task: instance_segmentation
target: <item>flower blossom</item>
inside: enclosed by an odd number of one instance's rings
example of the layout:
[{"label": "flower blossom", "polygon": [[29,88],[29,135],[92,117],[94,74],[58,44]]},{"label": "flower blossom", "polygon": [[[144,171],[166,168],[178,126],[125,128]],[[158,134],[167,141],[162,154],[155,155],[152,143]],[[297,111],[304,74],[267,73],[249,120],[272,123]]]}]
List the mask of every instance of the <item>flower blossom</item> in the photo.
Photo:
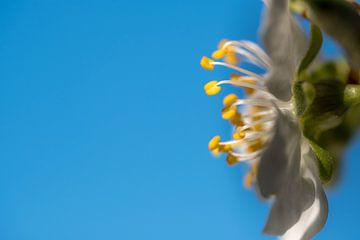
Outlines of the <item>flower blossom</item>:
[{"label": "flower blossom", "polygon": [[[288,0],[266,0],[267,9],[262,30],[262,38],[265,46],[266,52],[261,49],[257,44],[247,41],[222,41],[216,51],[212,53],[212,58],[203,57],[200,63],[202,67],[208,70],[212,70],[217,66],[222,66],[237,72],[228,79],[219,81],[210,81],[203,88],[208,95],[214,95],[220,92],[223,85],[230,85],[244,89],[246,93],[246,98],[240,98],[235,94],[230,94],[224,98],[223,103],[222,117],[230,122],[233,126],[233,133],[232,140],[222,142],[218,135],[209,141],[209,149],[213,154],[227,153],[226,161],[231,165],[241,162],[247,163],[250,169],[244,180],[246,187],[254,186],[261,197],[272,201],[272,207],[264,230],[265,234],[279,236],[283,239],[290,240],[301,240],[310,239],[319,232],[326,222],[328,210],[327,200],[319,177],[316,157],[302,131],[296,112],[296,102],[293,96],[292,89],[300,63],[308,49],[308,42],[303,33],[289,11]],[[263,70],[261,74],[242,68],[240,64],[246,61]]]}]

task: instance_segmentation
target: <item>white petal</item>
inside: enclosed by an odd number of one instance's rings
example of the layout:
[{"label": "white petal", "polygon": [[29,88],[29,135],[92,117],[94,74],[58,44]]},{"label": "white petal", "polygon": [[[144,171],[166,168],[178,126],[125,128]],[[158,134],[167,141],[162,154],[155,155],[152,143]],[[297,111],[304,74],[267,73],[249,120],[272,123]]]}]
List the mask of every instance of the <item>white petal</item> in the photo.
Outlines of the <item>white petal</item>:
[{"label": "white petal", "polygon": [[285,115],[278,111],[277,118],[275,125],[275,132],[273,138],[261,158],[259,165],[257,179],[259,193],[264,198],[268,198],[274,195],[277,195],[287,180],[290,163],[293,161],[299,165],[298,169],[300,169],[300,130],[296,124],[290,120],[290,117]]},{"label": "white petal", "polygon": [[308,43],[304,34],[293,18],[289,10],[288,0],[268,0],[268,10],[266,13],[261,33],[266,50],[272,61],[273,69],[268,73],[266,85],[271,93],[280,99],[286,101],[291,98],[291,83],[295,75],[299,65],[307,50]]},{"label": "white petal", "polygon": [[270,235],[282,235],[298,221],[303,211],[310,207],[315,198],[315,188],[313,183],[308,179],[303,178],[300,173],[300,168],[301,156],[300,145],[301,135],[299,127],[296,123],[292,121],[290,117],[279,112],[274,138],[265,151],[259,163],[257,179],[258,189],[262,197],[267,198],[274,197],[275,199],[263,232]]},{"label": "white petal", "polygon": [[315,192],[316,190],[315,200],[309,209],[303,212],[298,222],[292,227],[282,236],[281,240],[309,240],[322,229],[326,222],[328,214],[328,206],[327,199],[320,181],[318,177],[317,169],[315,165],[316,159],[308,144],[304,143],[302,149],[303,153],[304,152],[302,161],[305,169],[304,173],[304,177],[310,179],[315,185]]}]

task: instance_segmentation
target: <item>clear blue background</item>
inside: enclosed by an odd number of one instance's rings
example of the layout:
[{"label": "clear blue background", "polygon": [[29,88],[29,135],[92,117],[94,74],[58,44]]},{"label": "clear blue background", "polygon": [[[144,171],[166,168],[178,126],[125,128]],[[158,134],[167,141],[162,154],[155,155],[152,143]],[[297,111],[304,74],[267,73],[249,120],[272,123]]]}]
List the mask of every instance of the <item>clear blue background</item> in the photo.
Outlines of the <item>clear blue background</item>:
[{"label": "clear blue background", "polygon": [[[211,52],[221,38],[258,40],[257,32],[262,6],[260,0],[188,1],[110,1],[0,0],[0,240],[87,240],[189,239],[226,240],[253,239],[271,239],[260,235],[268,210],[268,205],[259,201],[254,192],[246,190],[242,187],[243,166],[229,167],[220,159],[213,158],[207,151],[207,142],[215,134],[229,136],[229,126],[220,119],[221,97],[206,97],[201,87],[208,80],[225,76],[223,71],[205,72],[198,65],[200,57]],[[330,214],[328,224],[316,239],[359,239],[358,223],[360,195],[358,173],[360,168],[358,144],[354,144],[348,153],[341,186],[329,192]]]}]

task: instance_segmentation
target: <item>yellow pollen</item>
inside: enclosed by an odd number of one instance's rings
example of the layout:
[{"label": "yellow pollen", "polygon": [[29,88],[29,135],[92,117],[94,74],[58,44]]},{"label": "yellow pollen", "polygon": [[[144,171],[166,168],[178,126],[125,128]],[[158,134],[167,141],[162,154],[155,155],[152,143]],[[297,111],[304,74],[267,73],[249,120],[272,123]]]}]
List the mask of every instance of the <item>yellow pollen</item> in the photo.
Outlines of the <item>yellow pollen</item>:
[{"label": "yellow pollen", "polygon": [[264,128],[262,124],[258,124],[258,125],[253,126],[253,130],[254,130],[259,132],[264,130]]},{"label": "yellow pollen", "polygon": [[247,150],[250,154],[251,153],[255,152],[259,150],[263,147],[263,142],[261,140],[257,140],[255,141],[250,145],[248,146]]},{"label": "yellow pollen", "polygon": [[211,151],[211,152],[214,156],[218,156],[222,153],[221,152],[219,148],[215,148],[217,149]]},{"label": "yellow pollen", "polygon": [[[255,85],[256,84],[255,80],[251,79],[242,79],[242,80],[244,83],[253,84]],[[245,90],[246,94],[250,95],[254,93],[255,91],[255,89],[249,88],[245,88]]]},{"label": "yellow pollen", "polygon": [[231,166],[236,165],[234,164],[238,163],[237,158],[231,154],[228,154],[227,159],[226,157],[226,162]]},{"label": "yellow pollen", "polygon": [[223,99],[223,103],[225,107],[229,107],[230,106],[238,100],[238,96],[235,94],[230,94],[228,95]]},{"label": "yellow pollen", "polygon": [[237,110],[236,106],[231,106],[233,107],[227,107],[222,110],[222,117],[223,119],[227,119],[227,120],[231,119],[236,116]]},{"label": "yellow pollen", "polygon": [[204,69],[208,70],[212,70],[214,69],[214,65],[211,63],[214,62],[213,60],[205,56],[204,55],[201,59],[200,64]]},{"label": "yellow pollen", "polygon": [[227,39],[223,39],[218,43],[218,47],[217,45],[218,49],[223,49],[225,44],[229,41]]},{"label": "yellow pollen", "polygon": [[220,136],[216,136],[214,137],[209,141],[208,146],[208,147],[210,151],[214,151],[218,149],[219,149],[220,144],[219,146],[219,144],[221,139],[220,140]]},{"label": "yellow pollen", "polygon": [[225,57],[225,62],[226,62],[233,65],[237,65],[239,61],[235,52],[231,50],[233,46],[229,46],[225,47],[223,46],[229,41],[225,39],[224,39],[220,41],[218,45],[218,49],[223,52],[219,52],[215,51],[213,56],[216,60],[217,58],[215,57],[223,58],[221,57]]},{"label": "yellow pollen", "polygon": [[244,131],[239,131],[241,132],[235,132],[233,135],[233,139],[238,140],[243,139],[245,136],[246,135]]},{"label": "yellow pollen", "polygon": [[253,116],[251,119],[254,121],[258,121],[264,118],[262,117],[264,116]]},{"label": "yellow pollen", "polygon": [[258,169],[258,165],[259,164],[255,163],[251,165],[251,170],[254,175],[257,175]]},{"label": "yellow pollen", "polygon": [[225,62],[226,62],[232,65],[237,65],[239,62],[238,58],[235,52],[229,51],[228,50],[225,56]]},{"label": "yellow pollen", "polygon": [[233,125],[238,126],[243,126],[245,125],[242,119],[242,117],[241,113],[236,112],[235,116],[233,116],[230,120]]},{"label": "yellow pollen", "polygon": [[220,59],[224,57],[227,53],[226,49],[219,49],[215,51],[212,53],[212,58],[216,59]]},{"label": "yellow pollen", "polygon": [[257,174],[258,169],[258,165],[259,164],[255,163],[251,165],[251,169],[250,170],[244,178],[244,186],[248,188],[251,188],[252,184],[253,184],[254,178]]},{"label": "yellow pollen", "polygon": [[221,88],[221,87],[217,85],[218,82],[214,80],[215,81],[211,81],[206,84],[205,83],[204,89],[207,95],[215,95],[220,92]]},{"label": "yellow pollen", "polygon": [[241,80],[241,76],[237,74],[232,74],[231,73],[230,80],[234,81],[238,81]]},{"label": "yellow pollen", "polygon": [[222,152],[228,152],[232,150],[232,146],[229,144],[222,144],[224,145],[220,145],[219,150]]},{"label": "yellow pollen", "polygon": [[[256,85],[256,81],[253,79],[251,79],[245,78],[241,76],[236,74],[232,74],[230,78],[232,80],[230,81],[238,82],[242,82],[244,83]],[[255,92],[255,89],[249,88],[244,87],[246,94],[250,95]]]},{"label": "yellow pollen", "polygon": [[244,180],[244,186],[247,188],[251,188],[251,187],[253,183],[253,176],[252,172],[249,172],[245,175]]},{"label": "yellow pollen", "polygon": [[266,110],[266,108],[258,106],[255,106],[250,109],[250,114],[256,114],[265,110]]}]

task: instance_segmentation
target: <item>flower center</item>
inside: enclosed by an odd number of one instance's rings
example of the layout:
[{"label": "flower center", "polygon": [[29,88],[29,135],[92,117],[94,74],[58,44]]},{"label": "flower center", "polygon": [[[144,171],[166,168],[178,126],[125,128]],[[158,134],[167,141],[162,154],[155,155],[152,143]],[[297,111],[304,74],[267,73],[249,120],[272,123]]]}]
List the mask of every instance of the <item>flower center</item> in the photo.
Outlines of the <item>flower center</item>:
[{"label": "flower center", "polygon": [[209,82],[203,87],[207,95],[215,95],[220,92],[223,85],[230,85],[244,89],[246,96],[243,100],[234,94],[227,95],[223,100],[222,118],[229,121],[233,128],[232,140],[222,142],[220,136],[216,136],[211,139],[208,146],[210,151],[215,155],[222,153],[227,154],[226,160],[230,166],[240,162],[247,162],[250,166],[250,170],[245,178],[245,185],[250,187],[256,174],[257,164],[264,150],[266,145],[271,139],[274,133],[274,124],[278,110],[283,111],[292,110],[292,104],[288,102],[283,102],[272,95],[267,89],[264,82],[266,74],[258,74],[243,68],[239,67],[241,62],[246,61],[254,65],[267,71],[271,71],[271,61],[264,51],[254,43],[246,41],[221,41],[217,50],[213,52],[212,58],[217,59],[221,59],[224,61],[216,61],[207,57],[203,57],[200,62],[201,66],[208,70],[212,70],[217,66],[223,66],[237,72],[228,79],[218,81],[214,80]]}]

